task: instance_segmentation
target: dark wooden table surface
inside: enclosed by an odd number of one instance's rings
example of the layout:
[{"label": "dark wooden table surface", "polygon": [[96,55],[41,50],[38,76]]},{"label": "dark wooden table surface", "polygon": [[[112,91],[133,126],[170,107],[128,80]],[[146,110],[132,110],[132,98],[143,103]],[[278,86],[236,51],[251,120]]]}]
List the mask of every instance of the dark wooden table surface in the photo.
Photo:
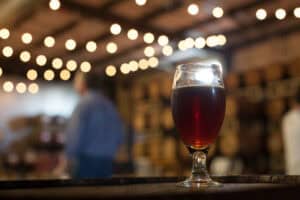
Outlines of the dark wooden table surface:
[{"label": "dark wooden table surface", "polygon": [[58,199],[156,199],[199,199],[203,200],[208,199],[240,199],[244,200],[251,199],[300,199],[300,176],[231,176],[229,177],[214,177],[219,181],[224,183],[223,187],[216,188],[196,189],[191,189],[176,187],[175,183],[183,178],[121,178],[90,180],[83,180],[79,181],[69,180],[37,181],[26,181],[4,182],[0,182],[0,199],[49,199],[53,200]]}]

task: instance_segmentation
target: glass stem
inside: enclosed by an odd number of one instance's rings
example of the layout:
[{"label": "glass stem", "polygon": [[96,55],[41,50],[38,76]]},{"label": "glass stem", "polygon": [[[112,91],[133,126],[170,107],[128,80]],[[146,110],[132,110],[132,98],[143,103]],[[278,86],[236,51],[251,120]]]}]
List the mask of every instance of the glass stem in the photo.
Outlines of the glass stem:
[{"label": "glass stem", "polygon": [[210,177],[207,170],[206,165],[206,161],[208,149],[202,149],[204,150],[200,150],[193,152],[192,157],[193,161],[192,168],[192,179],[197,180],[201,182],[204,181],[204,182],[210,180]]}]

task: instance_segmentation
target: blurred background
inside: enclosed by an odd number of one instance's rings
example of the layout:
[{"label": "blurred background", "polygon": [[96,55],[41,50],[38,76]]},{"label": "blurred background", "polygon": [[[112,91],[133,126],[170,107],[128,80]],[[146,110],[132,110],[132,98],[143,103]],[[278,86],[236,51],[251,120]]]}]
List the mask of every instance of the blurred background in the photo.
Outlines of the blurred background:
[{"label": "blurred background", "polygon": [[178,176],[189,175],[191,160],[174,127],[170,106],[171,87],[173,74],[177,64],[192,62],[222,63],[227,93],[226,114],[223,126],[217,141],[210,149],[208,162],[211,173],[217,175],[240,174],[285,174],[285,162],[281,124],[283,115],[293,106],[295,94],[300,84],[300,1],[292,0],[106,0],[0,0],[0,176],[0,180],[68,178],[68,172],[56,169],[64,160],[65,128],[72,112],[79,99],[72,87],[72,81],[77,70],[84,72],[95,71],[105,79],[105,85],[125,124],[125,139],[114,162],[114,176]]}]

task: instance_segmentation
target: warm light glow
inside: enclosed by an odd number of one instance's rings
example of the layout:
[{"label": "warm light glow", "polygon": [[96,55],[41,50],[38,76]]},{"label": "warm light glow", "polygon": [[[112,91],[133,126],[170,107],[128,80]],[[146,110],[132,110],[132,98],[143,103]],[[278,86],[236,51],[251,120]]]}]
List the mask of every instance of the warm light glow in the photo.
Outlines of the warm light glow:
[{"label": "warm light glow", "polygon": [[256,18],[259,20],[263,20],[267,17],[267,13],[266,10],[261,8],[262,9],[258,9],[256,12]]},{"label": "warm light glow", "polygon": [[34,94],[38,93],[39,89],[39,88],[38,84],[34,83],[30,83],[32,84],[29,84],[28,89],[29,93]]},{"label": "warm light glow", "polygon": [[47,61],[47,59],[45,55],[38,55],[36,58],[36,64],[40,66],[42,66],[46,65]]},{"label": "warm light glow", "polygon": [[136,40],[138,37],[138,31],[135,29],[130,29],[127,33],[127,37],[131,40]]},{"label": "warm light glow", "polygon": [[126,74],[128,74],[130,72],[130,68],[129,64],[125,63],[123,63],[120,68],[121,73]]},{"label": "warm light glow", "polygon": [[300,7],[296,7],[293,12],[295,17],[298,18],[300,18]]},{"label": "warm light glow", "polygon": [[85,61],[81,63],[80,68],[81,71],[86,73],[90,71],[92,66],[91,65],[88,61]]},{"label": "warm light glow", "polygon": [[3,74],[3,70],[0,66],[0,78]]},{"label": "warm light glow", "polygon": [[75,40],[73,39],[68,39],[65,43],[65,48],[70,51],[74,50],[76,48],[77,44]]},{"label": "warm light glow", "polygon": [[69,80],[71,76],[71,73],[67,70],[65,69],[61,71],[60,74],[60,78],[65,81]]},{"label": "warm light glow", "polygon": [[147,60],[146,59],[142,59],[140,60],[139,61],[139,68],[142,70],[146,70],[149,66],[149,64]]},{"label": "warm light glow", "polygon": [[135,0],[136,5],[140,6],[144,6],[147,2],[147,0]]},{"label": "warm light glow", "polygon": [[221,18],[223,16],[224,12],[222,8],[220,7],[215,7],[212,11],[212,15],[216,18]]},{"label": "warm light glow", "polygon": [[210,47],[214,47],[218,45],[218,37],[214,35],[207,37],[206,42],[207,46]]},{"label": "warm light glow", "polygon": [[112,77],[116,75],[117,71],[115,66],[111,65],[110,65],[106,67],[105,72],[107,76]]},{"label": "warm light glow", "polygon": [[178,46],[179,50],[183,51],[187,50],[187,47],[185,43],[185,40],[181,40],[180,42],[179,40]]},{"label": "warm light glow", "polygon": [[164,46],[168,44],[169,43],[169,39],[166,35],[162,35],[158,37],[158,43],[160,46]]},{"label": "warm light glow", "polygon": [[11,57],[12,56],[14,51],[12,47],[8,46],[5,46],[2,50],[2,54],[6,57]]},{"label": "warm light glow", "polygon": [[3,84],[3,90],[6,92],[12,92],[14,88],[14,84],[10,81],[5,81]]},{"label": "warm light glow", "polygon": [[116,23],[112,24],[110,28],[110,32],[114,35],[117,35],[121,33],[122,29],[120,25]]},{"label": "warm light glow", "polygon": [[30,52],[26,51],[22,51],[20,54],[20,59],[22,62],[26,62],[25,63],[30,61],[31,57],[31,56]]},{"label": "warm light glow", "polygon": [[172,46],[168,45],[167,45],[163,47],[162,50],[163,55],[168,56],[172,55],[173,54],[173,50]]},{"label": "warm light glow", "polygon": [[188,13],[191,15],[197,15],[199,12],[199,6],[196,4],[190,4],[187,9]]},{"label": "warm light glow", "polygon": [[61,4],[59,0],[50,0],[49,3],[49,8],[52,10],[58,10],[61,6]]},{"label": "warm light glow", "polygon": [[4,28],[0,29],[0,38],[3,39],[8,39],[10,36],[10,32],[7,28]]},{"label": "warm light glow", "polygon": [[218,44],[218,45],[222,46],[226,44],[227,40],[225,36],[221,34],[217,36]]},{"label": "warm light glow", "polygon": [[74,60],[69,60],[68,62],[67,60],[66,67],[67,69],[71,71],[75,71],[77,69],[77,65],[78,66],[76,61]]},{"label": "warm light glow", "polygon": [[86,43],[86,49],[88,52],[92,52],[91,53],[96,51],[97,49],[97,43],[94,41],[90,41]]},{"label": "warm light glow", "polygon": [[159,59],[155,57],[152,57],[148,59],[148,63],[150,67],[154,68],[158,66],[159,64]]},{"label": "warm light glow", "polygon": [[106,46],[106,51],[111,54],[113,54],[117,52],[118,48],[117,44],[113,42],[109,42]]},{"label": "warm light glow", "polygon": [[55,75],[54,71],[49,69],[50,70],[46,70],[44,73],[44,78],[45,80],[50,81],[54,79]]},{"label": "warm light glow", "polygon": [[192,48],[193,48],[195,43],[194,39],[190,37],[189,37],[185,39],[185,44],[186,48],[189,48],[187,49]]},{"label": "warm light glow", "polygon": [[145,33],[143,39],[145,43],[149,44],[153,43],[154,39],[155,39],[153,34],[149,32],[147,33]]},{"label": "warm light glow", "polygon": [[205,68],[200,71],[198,72],[200,73],[195,73],[195,75],[196,79],[200,81],[205,84],[209,85],[213,83],[214,79],[214,74],[212,70],[212,69],[207,68],[206,70]]},{"label": "warm light glow", "polygon": [[33,39],[31,34],[29,33],[26,33],[22,34],[22,35],[21,39],[24,44],[30,44],[32,42],[32,38]]},{"label": "warm light glow", "polygon": [[275,17],[280,20],[283,20],[286,16],[286,11],[284,9],[280,8],[276,10],[275,13]]},{"label": "warm light glow", "polygon": [[138,70],[139,65],[138,64],[135,60],[133,60],[129,62],[130,70],[130,71],[134,72]]},{"label": "warm light glow", "polygon": [[196,37],[195,43],[196,44],[194,44],[196,48],[201,49],[205,47],[206,42],[204,38],[202,37],[198,37],[197,39]]},{"label": "warm light glow", "polygon": [[21,94],[25,93],[27,88],[26,84],[22,82],[21,82],[17,84],[16,87],[16,91]]},{"label": "warm light glow", "polygon": [[54,58],[52,61],[52,67],[55,69],[61,69],[63,66],[63,62],[61,58]]},{"label": "warm light glow", "polygon": [[27,78],[28,79],[32,81],[37,79],[38,75],[37,71],[33,69],[29,69],[31,70],[28,70],[26,74]]},{"label": "warm light glow", "polygon": [[55,41],[54,37],[51,36],[47,36],[44,40],[44,45],[49,48],[54,47],[55,43]]},{"label": "warm light glow", "polygon": [[148,57],[150,57],[154,56],[155,52],[154,48],[150,46],[149,46],[145,48],[144,51],[144,55]]}]

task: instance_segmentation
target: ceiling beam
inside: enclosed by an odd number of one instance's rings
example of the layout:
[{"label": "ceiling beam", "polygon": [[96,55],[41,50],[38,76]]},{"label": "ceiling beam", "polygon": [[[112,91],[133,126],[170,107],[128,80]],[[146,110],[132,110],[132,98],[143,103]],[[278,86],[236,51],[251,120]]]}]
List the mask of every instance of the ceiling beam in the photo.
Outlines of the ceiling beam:
[{"label": "ceiling beam", "polygon": [[[223,18],[228,17],[233,17],[237,14],[251,9],[256,7],[264,3],[267,3],[277,1],[275,0],[255,0],[251,2],[246,4],[243,4],[240,6],[235,7],[231,8],[224,12]],[[207,19],[203,21],[199,21],[191,25],[186,26],[180,30],[175,33],[176,36],[185,34],[187,30],[198,29],[202,27],[206,26],[219,20],[221,20],[212,16]]]},{"label": "ceiling beam", "polygon": [[[127,19],[113,13],[108,8],[104,9],[99,9],[79,4],[69,0],[65,0],[63,4],[65,8],[70,10],[77,11],[83,16],[90,18],[94,18],[107,21],[108,22],[115,23],[119,23],[123,28],[127,30],[131,28],[135,28],[140,31],[143,32],[152,32],[154,35],[169,34],[165,32],[156,28],[149,26],[145,23],[138,23],[134,21],[130,20]],[[114,1],[120,3],[123,1],[121,0],[117,0],[119,1]]]},{"label": "ceiling beam", "polygon": [[[262,21],[258,20],[256,20],[250,24],[244,25],[239,27],[239,28],[227,31],[222,33],[230,40],[230,38],[235,37],[242,35],[245,35],[245,33],[249,32],[249,31],[257,29],[258,30],[263,30],[267,28],[268,26],[277,24],[278,23],[283,22],[275,18],[275,16],[271,16],[266,19]],[[287,15],[285,19],[284,20],[294,19],[293,13],[293,9],[289,9],[291,10],[287,10]],[[229,49],[234,48],[229,42],[228,47]],[[243,42],[243,44],[244,46],[246,42]],[[236,46],[240,45],[238,44],[239,45],[234,45]]]}]

